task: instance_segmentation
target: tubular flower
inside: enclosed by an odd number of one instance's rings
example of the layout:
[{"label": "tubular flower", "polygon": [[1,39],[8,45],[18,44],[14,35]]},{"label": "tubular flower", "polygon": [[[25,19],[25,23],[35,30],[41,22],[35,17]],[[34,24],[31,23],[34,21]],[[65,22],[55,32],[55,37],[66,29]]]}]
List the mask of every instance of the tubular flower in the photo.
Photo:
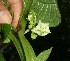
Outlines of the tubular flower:
[{"label": "tubular flower", "polygon": [[39,35],[40,36],[44,36],[50,33],[51,33],[49,29],[49,23],[42,23],[40,20],[38,24],[35,28],[34,27],[31,31]]}]

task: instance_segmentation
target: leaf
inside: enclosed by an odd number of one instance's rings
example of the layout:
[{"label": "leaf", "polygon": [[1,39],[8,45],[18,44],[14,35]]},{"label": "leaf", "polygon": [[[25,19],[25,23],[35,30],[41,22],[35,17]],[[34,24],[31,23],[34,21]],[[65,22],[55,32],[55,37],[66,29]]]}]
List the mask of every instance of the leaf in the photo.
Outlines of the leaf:
[{"label": "leaf", "polygon": [[37,18],[37,22],[39,22],[39,20],[40,20],[45,23],[49,23],[50,27],[54,27],[58,25],[59,25],[59,24],[61,21],[60,17],[61,19],[60,14],[57,4],[57,0],[33,0],[32,7],[31,5],[31,10],[33,10],[36,14]]},{"label": "leaf", "polygon": [[26,58],[26,61],[36,61],[36,57],[34,51],[32,47],[26,38],[25,38],[24,34],[26,25],[27,24],[26,21],[25,17],[22,16],[20,19],[21,23],[20,21],[21,25],[21,29],[22,30],[18,31],[19,38],[21,42],[22,46],[23,47]]},{"label": "leaf", "polygon": [[7,42],[9,41],[7,40],[6,39],[8,38],[8,36],[12,29],[12,25],[10,24],[3,24],[1,28],[2,31],[4,35],[4,41],[5,39],[6,41]]},{"label": "leaf", "polygon": [[40,61],[46,61],[48,58],[52,50],[52,46],[51,48],[42,52],[37,56],[37,60]]},{"label": "leaf", "polygon": [[22,30],[18,32],[21,43],[23,47],[26,58],[26,61],[36,61],[36,57],[34,51],[32,47],[28,41],[25,37],[23,31]]},{"label": "leaf", "polygon": [[6,61],[3,56],[0,50],[0,61]]},{"label": "leaf", "polygon": [[7,37],[4,41],[3,43],[9,43],[10,41],[11,40]]}]

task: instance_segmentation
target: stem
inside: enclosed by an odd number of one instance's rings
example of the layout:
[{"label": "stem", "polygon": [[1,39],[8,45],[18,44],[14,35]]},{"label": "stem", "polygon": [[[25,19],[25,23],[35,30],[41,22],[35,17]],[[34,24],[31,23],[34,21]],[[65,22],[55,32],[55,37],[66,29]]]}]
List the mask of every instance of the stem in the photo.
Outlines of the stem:
[{"label": "stem", "polygon": [[[34,61],[36,60],[36,56],[32,47],[28,41],[25,37],[22,30],[21,30],[18,32],[21,43],[23,47],[26,58],[26,61]],[[32,60],[32,59],[33,59],[34,60]]]},{"label": "stem", "polygon": [[33,0],[28,0],[28,5],[26,7],[25,11],[24,16],[27,17],[29,11],[32,4]]},{"label": "stem", "polygon": [[22,49],[19,42],[18,41],[12,33],[11,34],[10,32],[9,37],[13,42],[19,54],[21,61],[25,61],[25,57],[22,51]]}]

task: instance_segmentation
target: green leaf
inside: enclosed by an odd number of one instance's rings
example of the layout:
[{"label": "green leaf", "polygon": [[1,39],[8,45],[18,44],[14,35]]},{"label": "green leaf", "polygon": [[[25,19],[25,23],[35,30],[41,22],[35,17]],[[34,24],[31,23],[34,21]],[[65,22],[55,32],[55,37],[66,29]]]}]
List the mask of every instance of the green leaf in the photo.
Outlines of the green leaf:
[{"label": "green leaf", "polygon": [[4,41],[5,39],[7,43],[8,42],[10,41],[6,40],[8,37],[8,36],[12,29],[12,25],[10,24],[3,24],[1,28],[2,31],[4,35]]},{"label": "green leaf", "polygon": [[40,61],[46,61],[48,58],[52,50],[52,48],[49,49],[42,52],[37,56],[37,60]]},{"label": "green leaf", "polygon": [[24,30],[22,30],[18,32],[21,43],[23,47],[26,58],[26,61],[36,61],[36,57],[34,51],[32,47],[28,41],[25,37],[23,31]]},{"label": "green leaf", "polygon": [[11,32],[11,29],[13,29],[13,31],[16,31],[12,26],[11,24],[3,24],[2,27],[2,31],[4,34],[4,39],[5,37],[4,42],[4,43],[8,43],[10,40],[10,38],[13,42],[19,54],[21,61],[24,61],[24,55],[21,48],[20,44],[16,38]]},{"label": "green leaf", "polygon": [[26,61],[36,61],[36,57],[34,51],[32,47],[28,41],[25,37],[24,35],[26,24],[26,20],[24,16],[22,14],[22,17],[20,19],[21,26],[21,30],[19,31],[18,32],[19,37],[24,50],[24,52],[26,57]]},{"label": "green leaf", "polygon": [[9,43],[10,41],[11,40],[7,37],[4,41],[3,43]]},{"label": "green leaf", "polygon": [[0,61],[6,61],[3,56],[0,50]]},{"label": "green leaf", "polygon": [[60,13],[57,5],[57,0],[33,0],[32,7],[31,5],[31,10],[33,10],[36,14],[37,18],[37,22],[39,22],[39,20],[40,20],[45,23],[49,23],[50,27],[54,27],[58,25],[59,25],[59,24],[61,21]]}]

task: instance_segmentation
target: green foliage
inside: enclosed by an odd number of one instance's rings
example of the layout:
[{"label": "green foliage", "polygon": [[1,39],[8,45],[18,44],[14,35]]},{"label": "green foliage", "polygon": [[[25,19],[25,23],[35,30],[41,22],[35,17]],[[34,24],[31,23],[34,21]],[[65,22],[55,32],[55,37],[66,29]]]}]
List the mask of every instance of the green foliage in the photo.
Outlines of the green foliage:
[{"label": "green foliage", "polygon": [[44,36],[50,33],[51,33],[49,29],[49,23],[42,23],[39,19],[39,23],[37,25],[37,22],[36,19],[37,21],[36,17],[37,17],[34,11],[30,11],[28,15],[27,21],[28,19],[29,22],[28,29],[26,30],[24,34],[25,34],[30,31],[31,31],[31,38],[33,39],[37,39],[35,38],[39,35],[40,36]]},{"label": "green foliage", "polygon": [[12,27],[12,25],[11,24],[3,24],[2,27],[2,29],[1,29],[4,34],[4,36],[6,39],[11,31]]},{"label": "green foliage", "polygon": [[[1,29],[4,35],[5,41],[7,43],[10,41],[8,40],[12,40],[19,54],[21,61],[25,61],[25,58],[26,56],[26,61],[46,61],[48,58],[52,50],[52,48],[49,49],[42,52],[36,57],[35,53],[32,47],[28,41],[25,37],[24,34],[27,22],[26,20],[28,19],[26,19],[28,15],[30,10],[32,10],[36,13],[37,19],[37,24],[39,21],[40,20],[45,23],[49,23],[50,27],[54,27],[58,25],[59,25],[60,21],[61,22],[60,18],[60,14],[58,9],[57,2],[56,0],[24,0],[24,5],[22,11],[22,13],[20,19],[20,26],[21,26],[19,30],[19,31],[16,32],[17,35],[17,37],[16,39],[16,34],[15,36],[12,32],[12,30],[14,30],[16,29],[13,29],[11,25],[9,24],[3,24]],[[33,35],[33,38],[36,38],[38,36],[36,35],[31,34]],[[9,6],[8,3],[5,2],[6,6],[10,7]],[[2,58],[3,57],[2,54],[0,54],[1,56]],[[25,53],[25,56],[24,55],[23,53]],[[15,34],[15,31],[13,31],[14,32]],[[23,50],[25,51],[22,51]],[[1,61],[1,58],[0,59]]]},{"label": "green foliage", "polygon": [[57,5],[57,1],[55,0],[33,0],[33,3],[31,7],[31,10],[34,10],[37,14],[37,21],[41,20],[42,22],[49,23],[50,27],[54,27],[58,25],[61,21],[60,20],[60,15]]},{"label": "green foliage", "polygon": [[52,48],[49,49],[42,52],[37,56],[37,60],[40,61],[46,61],[48,58],[52,50]]},{"label": "green foliage", "polygon": [[12,33],[12,29],[13,29],[11,24],[3,24],[2,27],[2,31],[4,34],[4,39],[5,37],[4,43],[9,43],[10,41],[11,40],[12,40],[19,54],[21,61],[22,61],[26,60],[24,58],[24,54],[23,54],[21,46],[19,42],[16,38]]},{"label": "green foliage", "polygon": [[33,0],[24,0],[24,10],[23,8],[24,12],[24,16],[27,17],[31,6],[33,2]]},{"label": "green foliage", "polygon": [[[35,53],[32,47],[26,38],[25,38],[23,30],[24,32],[25,30],[25,26],[27,25],[22,23],[25,22],[26,24],[25,20],[26,21],[26,19],[24,19],[24,16],[22,21],[21,19],[21,27],[22,27],[20,31],[18,33],[21,43],[23,47],[26,59],[26,61],[41,61],[39,59],[40,59],[43,58],[44,60],[45,61],[47,60],[52,50],[52,48],[49,49],[43,52],[42,51],[42,55],[40,54],[39,56],[41,57],[37,58],[39,57],[36,57]],[[45,55],[48,54],[47,56]],[[24,27],[24,28],[23,29],[23,27]],[[46,57],[45,58],[45,56],[46,56]]]},{"label": "green foliage", "polygon": [[0,61],[6,61],[3,56],[0,50]]},{"label": "green foliage", "polygon": [[[39,22],[39,20],[40,20],[45,23],[49,23],[51,28],[52,27],[58,26],[61,21],[61,19],[60,14],[58,9],[57,2],[56,0],[33,0],[33,4],[32,2],[31,7],[30,9],[34,11],[36,14],[37,18],[37,22]],[[27,1],[28,3],[28,0],[24,0],[25,4],[24,6],[26,6],[27,5],[28,7]]]},{"label": "green foliage", "polygon": [[26,61],[36,61],[36,57],[34,51],[32,47],[28,41],[23,34],[25,33],[21,30],[18,32],[21,43],[23,47],[26,58]]},{"label": "green foliage", "polygon": [[[52,50],[52,48],[49,49],[41,53],[36,57],[35,53],[32,47],[28,41],[23,34],[25,33],[23,32],[25,29],[22,30],[22,29],[18,32],[20,40],[23,47],[26,58],[26,61],[40,61],[42,59],[44,61],[46,61],[48,58]],[[26,21],[24,20],[22,21],[21,21],[21,25],[22,27],[26,25],[22,23],[22,22]]]},{"label": "green foliage", "polygon": [[23,15],[23,10],[20,18],[20,23],[21,27],[20,31],[18,31],[19,38],[23,47],[26,59],[26,61],[34,61],[32,60],[36,61],[36,57],[34,51],[32,47],[28,41],[25,37],[24,35],[25,29],[27,23],[25,17]]},{"label": "green foliage", "polygon": [[4,35],[4,43],[6,43],[10,42],[10,38],[9,40],[8,36],[12,29],[12,25],[10,24],[3,24],[1,27],[1,29]]},{"label": "green foliage", "polygon": [[10,41],[11,40],[7,37],[4,41],[3,43],[9,43]]},{"label": "green foliage", "polygon": [[9,35],[9,37],[13,42],[19,54],[20,58],[21,61],[25,61],[25,57],[22,50],[21,46],[19,42],[16,38],[11,32]]}]

